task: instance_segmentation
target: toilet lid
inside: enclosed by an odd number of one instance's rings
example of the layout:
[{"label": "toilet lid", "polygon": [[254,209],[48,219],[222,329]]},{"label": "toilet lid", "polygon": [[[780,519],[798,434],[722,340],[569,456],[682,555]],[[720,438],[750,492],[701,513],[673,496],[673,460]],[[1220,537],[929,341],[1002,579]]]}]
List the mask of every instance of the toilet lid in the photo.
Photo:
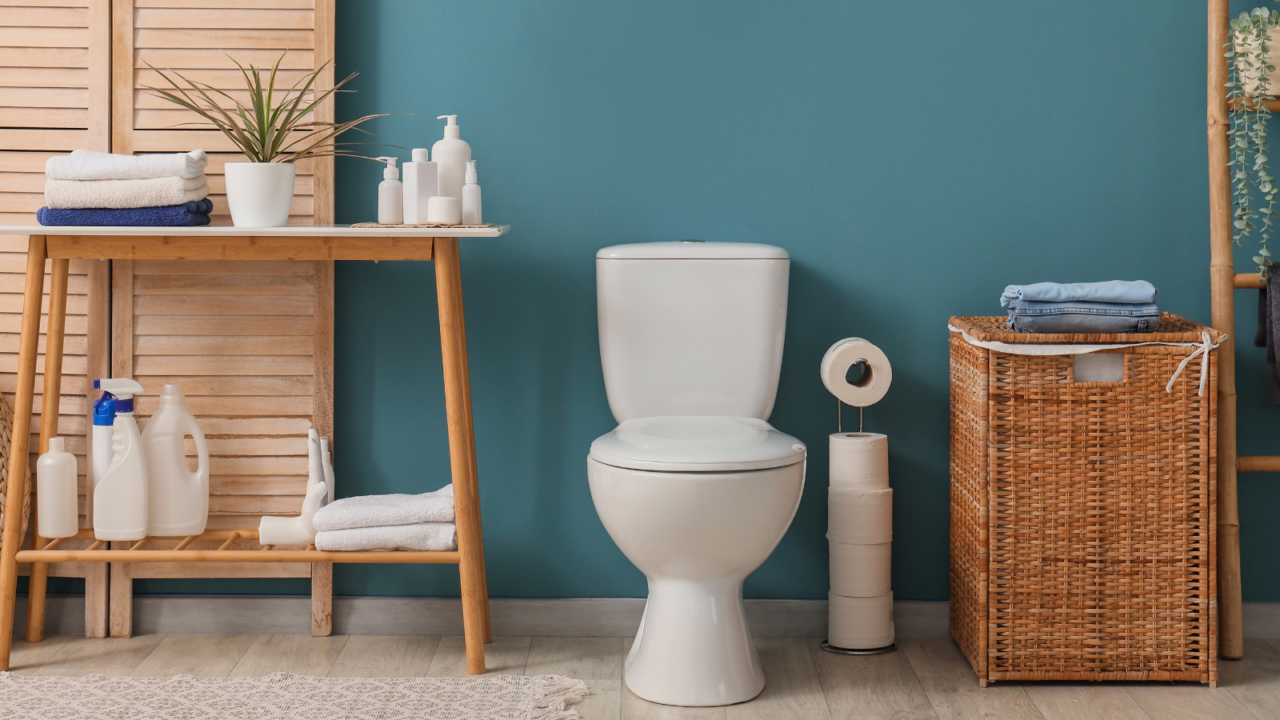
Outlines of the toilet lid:
[{"label": "toilet lid", "polygon": [[625,468],[661,471],[726,471],[774,468],[794,464],[804,460],[807,448],[799,440],[773,429],[766,421],[754,418],[715,416],[662,416],[631,419],[623,422],[613,431],[595,440],[591,446],[590,457],[604,464]]}]

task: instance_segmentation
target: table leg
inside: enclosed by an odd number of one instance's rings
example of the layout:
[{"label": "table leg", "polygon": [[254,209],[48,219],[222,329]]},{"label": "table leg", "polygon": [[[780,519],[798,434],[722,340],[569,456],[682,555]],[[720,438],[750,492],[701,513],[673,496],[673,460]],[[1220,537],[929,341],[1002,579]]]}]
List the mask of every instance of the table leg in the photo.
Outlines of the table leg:
[{"label": "table leg", "polygon": [[[68,284],[69,259],[53,259],[52,264],[49,303],[46,351],[39,450],[41,454],[47,452],[50,439],[58,434]],[[43,640],[48,569],[47,563],[32,563],[30,568],[26,638],[29,643]],[[37,522],[33,517],[33,547],[43,546]]]},{"label": "table leg", "polygon": [[15,611],[18,566],[16,555],[23,540],[23,508],[27,493],[28,455],[31,425],[46,251],[45,236],[31,236],[29,240],[14,409],[14,424],[10,448],[8,482],[3,529],[0,533],[0,671],[9,670]]},{"label": "table leg", "polygon": [[438,299],[451,470],[454,491],[458,546],[461,557],[459,567],[465,638],[469,674],[485,673],[484,646],[486,639],[487,601],[482,537],[475,466],[474,431],[472,421],[465,338],[465,325],[457,238],[436,238],[433,249]]}]

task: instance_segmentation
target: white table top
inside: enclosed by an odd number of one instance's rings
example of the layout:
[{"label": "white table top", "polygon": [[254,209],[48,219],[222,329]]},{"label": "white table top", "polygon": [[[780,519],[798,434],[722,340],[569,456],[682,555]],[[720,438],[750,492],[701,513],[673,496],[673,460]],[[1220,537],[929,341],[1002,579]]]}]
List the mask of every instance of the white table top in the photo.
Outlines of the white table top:
[{"label": "white table top", "polygon": [[0,225],[0,235],[92,236],[223,237],[414,237],[429,238],[436,237],[479,238],[498,237],[511,230],[508,224],[485,228],[418,227],[410,228],[354,228],[348,225],[265,227],[201,226],[167,227],[141,226],[54,226],[32,225]]}]

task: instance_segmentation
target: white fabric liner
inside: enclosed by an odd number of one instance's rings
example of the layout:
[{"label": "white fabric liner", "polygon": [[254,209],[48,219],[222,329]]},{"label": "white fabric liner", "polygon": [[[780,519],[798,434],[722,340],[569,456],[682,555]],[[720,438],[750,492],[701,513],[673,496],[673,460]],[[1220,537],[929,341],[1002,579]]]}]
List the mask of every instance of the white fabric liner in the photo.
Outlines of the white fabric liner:
[{"label": "white fabric liner", "polygon": [[[1189,363],[1198,356],[1202,358],[1201,376],[1198,395],[1203,396],[1208,376],[1209,352],[1220,345],[1221,341],[1214,341],[1208,332],[1201,331],[1201,342],[1184,342],[1152,341],[1111,344],[1063,344],[1007,343],[992,341],[980,341],[959,328],[948,324],[949,331],[961,334],[964,340],[970,344],[986,349],[1009,354],[1036,356],[1059,356],[1085,354],[1105,350],[1109,350],[1148,345],[1162,345],[1195,348],[1178,366],[1166,386],[1166,392],[1171,393],[1174,382]],[[1229,336],[1222,335],[1222,342]]]}]

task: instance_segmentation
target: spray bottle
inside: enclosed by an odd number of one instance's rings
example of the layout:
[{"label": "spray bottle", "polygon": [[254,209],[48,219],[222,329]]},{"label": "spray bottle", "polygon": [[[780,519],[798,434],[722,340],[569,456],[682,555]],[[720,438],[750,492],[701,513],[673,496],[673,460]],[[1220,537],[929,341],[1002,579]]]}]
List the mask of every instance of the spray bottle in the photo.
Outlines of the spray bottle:
[{"label": "spray bottle", "polygon": [[384,225],[398,225],[403,223],[403,189],[402,184],[399,180],[399,172],[396,166],[397,159],[393,157],[380,157],[376,159],[387,164],[384,170],[384,180],[379,184],[378,199],[378,223]]},{"label": "spray bottle", "polygon": [[148,473],[139,431],[134,415],[134,395],[143,391],[143,386],[131,379],[103,379],[94,381],[94,387],[115,398],[115,417],[112,427],[110,464],[105,473],[95,484],[93,525],[96,539],[110,541],[140,540],[147,536],[148,516]]}]

